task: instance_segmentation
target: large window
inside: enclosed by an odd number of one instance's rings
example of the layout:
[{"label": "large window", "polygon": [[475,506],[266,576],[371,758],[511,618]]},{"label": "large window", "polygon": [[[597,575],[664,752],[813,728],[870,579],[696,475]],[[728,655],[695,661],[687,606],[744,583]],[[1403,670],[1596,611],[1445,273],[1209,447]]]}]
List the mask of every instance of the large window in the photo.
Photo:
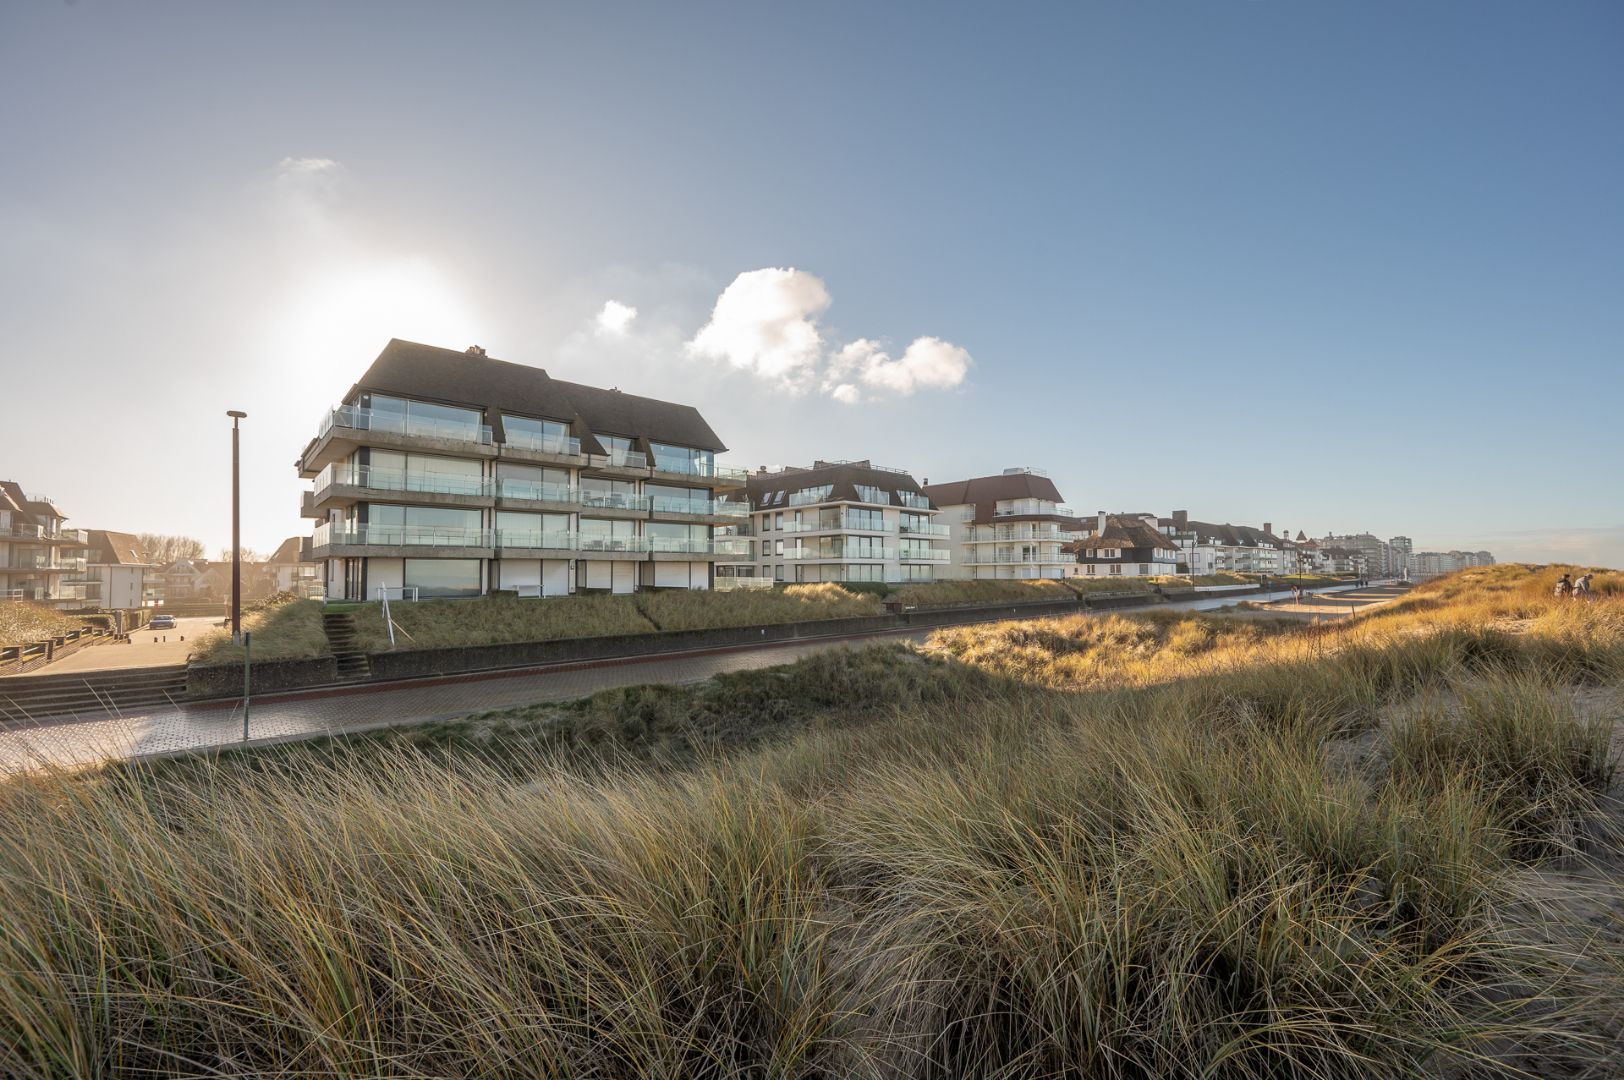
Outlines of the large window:
[{"label": "large window", "polygon": [[710,451],[654,442],[650,444],[654,457],[654,467],[660,470],[706,476],[714,475],[714,452]]},{"label": "large window", "polygon": [[498,532],[498,545],[502,547],[525,548],[561,548],[570,546],[569,515],[504,511],[496,513],[496,525]]},{"label": "large window", "polygon": [[854,488],[859,500],[866,503],[881,504],[889,505],[890,501],[890,492],[884,489],[870,485],[855,484]]},{"label": "large window", "polygon": [[444,546],[483,546],[481,510],[441,507],[411,506],[368,503],[366,523],[368,542],[374,544],[432,544]]},{"label": "large window", "polygon": [[535,419],[503,413],[503,426],[508,445],[551,453],[568,454],[579,453],[579,440],[570,436],[568,425],[559,421]]},{"label": "large window", "polygon": [[659,512],[705,514],[712,510],[709,490],[652,483],[645,483],[643,491],[651,499],[652,509]]},{"label": "large window", "polygon": [[710,550],[711,528],[707,525],[660,522],[645,523],[644,534],[648,537],[651,550],[657,552],[683,552],[703,554]]},{"label": "large window", "polygon": [[367,451],[369,462],[364,486],[385,489],[475,495],[486,493],[480,460],[372,449]]},{"label": "large window", "polygon": [[634,441],[631,437],[597,434],[597,439],[604,448],[611,464],[624,465],[643,466],[647,464],[647,455],[633,448]]},{"label": "large window", "polygon": [[438,597],[447,598],[473,597],[481,594],[481,574],[480,559],[404,559],[403,585],[417,588],[420,598]]},{"label": "large window", "polygon": [[587,477],[582,480],[580,486],[580,499],[586,505],[625,509],[642,509],[648,506],[647,500],[637,493],[635,481],[617,480],[595,477]]},{"label": "large window", "polygon": [[369,405],[372,413],[370,422],[372,429],[426,436],[481,441],[483,430],[480,412],[474,410],[374,394],[370,396]]},{"label": "large window", "polygon": [[497,465],[498,493],[504,497],[558,502],[572,501],[575,497],[571,481],[570,471],[566,469],[512,463],[503,461]]}]

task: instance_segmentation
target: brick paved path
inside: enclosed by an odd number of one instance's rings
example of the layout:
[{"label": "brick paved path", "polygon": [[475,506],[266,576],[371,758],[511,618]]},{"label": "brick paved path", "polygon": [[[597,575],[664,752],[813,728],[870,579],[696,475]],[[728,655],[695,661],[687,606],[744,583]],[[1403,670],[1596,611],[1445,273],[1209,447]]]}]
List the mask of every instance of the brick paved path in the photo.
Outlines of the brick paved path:
[{"label": "brick paved path", "polygon": [[[286,695],[251,706],[249,730],[254,741],[325,734],[453,718],[472,713],[545,701],[574,699],[616,686],[699,682],[721,673],[786,664],[821,650],[889,641],[924,641],[930,630],[892,632],[853,639],[817,639],[676,656],[602,661],[587,665],[562,665],[516,673],[475,674],[386,686],[367,686]],[[221,746],[242,741],[241,705],[195,704],[125,714],[59,718],[32,724],[8,724],[0,732],[0,775],[41,767],[77,767],[111,759]],[[1267,602],[1290,594],[1274,593],[1263,596],[1216,598],[1158,605],[1159,610],[1203,610],[1245,599]]]}]

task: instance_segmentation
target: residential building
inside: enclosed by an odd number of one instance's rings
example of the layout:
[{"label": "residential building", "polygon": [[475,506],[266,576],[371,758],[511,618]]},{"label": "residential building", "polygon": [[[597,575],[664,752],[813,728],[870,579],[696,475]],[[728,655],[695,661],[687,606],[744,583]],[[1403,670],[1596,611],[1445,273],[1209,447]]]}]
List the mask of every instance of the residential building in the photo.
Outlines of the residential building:
[{"label": "residential building", "polygon": [[745,521],[744,473],[715,464],[725,446],[698,411],[689,406],[554,379],[543,369],[493,359],[476,347],[462,352],[393,339],[321,424],[297,461],[300,475],[315,482],[303,500],[302,514],[319,521],[309,547],[328,597],[356,599],[392,596],[469,597],[499,590],[525,596],[554,596],[583,591],[624,593],[646,588],[710,589],[717,564],[741,555],[737,540],[714,538],[715,527]]},{"label": "residential building", "polygon": [[1477,566],[1495,565],[1495,557],[1488,551],[1471,552],[1458,550],[1446,552],[1423,552],[1411,553],[1407,559],[1405,569],[1412,581]]},{"label": "residential building", "polygon": [[[770,471],[764,467],[748,477],[748,494],[754,547],[754,578],[782,582],[929,582],[949,558],[937,520],[938,510],[907,471],[860,461],[818,461],[807,467],[788,467]],[[751,577],[748,566],[733,567],[733,577]]]},{"label": "residential building", "polygon": [[1157,519],[1157,526],[1179,547],[1181,572],[1197,575],[1236,573],[1278,576],[1297,572],[1301,562],[1301,550],[1297,545],[1273,533],[1271,522],[1264,522],[1261,529],[1249,526],[1192,521],[1186,511],[1180,510],[1165,518]]},{"label": "residential building", "polygon": [[0,600],[26,600],[65,610],[86,606],[86,533],[82,530],[65,528],[67,518],[47,495],[26,493],[15,481],[0,481]]},{"label": "residential building", "polygon": [[163,597],[164,578],[157,563],[144,551],[136,535],[108,530],[91,529],[87,533],[85,602],[89,606],[96,606],[108,611],[123,611],[158,606]]},{"label": "residential building", "polygon": [[949,560],[938,568],[937,577],[981,579],[1008,578],[1057,578],[1080,575],[1083,571],[1069,545],[1083,538],[1083,526],[1066,505],[1054,482],[1041,470],[1023,467],[1006,469],[998,474],[925,486],[923,492],[941,510],[940,523],[933,528],[934,536],[945,537]]},{"label": "residential building", "polygon": [[1322,544],[1354,552],[1361,556],[1363,565],[1354,571],[1362,575],[1374,577],[1401,573],[1404,567],[1403,562],[1395,563],[1391,544],[1367,532],[1359,534],[1329,535],[1323,539]]},{"label": "residential building", "polygon": [[1070,547],[1084,577],[1136,577],[1173,575],[1179,571],[1181,551],[1177,543],[1163,531],[1156,516],[1148,513],[1110,514],[1101,511],[1092,519],[1085,537]]},{"label": "residential building", "polygon": [[322,591],[320,567],[315,563],[304,558],[304,539],[295,536],[287,538],[271,555],[265,565],[266,572],[270,578],[272,591],[279,593],[290,593],[301,598],[321,597]]}]

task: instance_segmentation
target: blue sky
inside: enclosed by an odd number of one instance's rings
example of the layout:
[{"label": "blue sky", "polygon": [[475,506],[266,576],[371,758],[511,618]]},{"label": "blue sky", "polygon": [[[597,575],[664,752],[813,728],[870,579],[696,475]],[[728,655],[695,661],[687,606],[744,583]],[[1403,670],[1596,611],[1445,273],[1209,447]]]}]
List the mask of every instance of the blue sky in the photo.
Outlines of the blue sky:
[{"label": "blue sky", "polygon": [[1418,545],[1624,564],[1617,415],[1624,373],[1624,8],[1614,3],[1440,3],[702,4],[80,3],[0,6],[0,356],[0,473],[57,497],[79,526],[192,533],[216,548],[229,538],[226,408],[245,408],[245,542],[263,549],[300,530],[293,460],[319,419],[391,335],[488,350],[566,377],[694,403],[748,466],[865,455],[939,481],[1025,463],[1048,468],[1076,509],[1188,510],[1199,519],[1414,537]]}]

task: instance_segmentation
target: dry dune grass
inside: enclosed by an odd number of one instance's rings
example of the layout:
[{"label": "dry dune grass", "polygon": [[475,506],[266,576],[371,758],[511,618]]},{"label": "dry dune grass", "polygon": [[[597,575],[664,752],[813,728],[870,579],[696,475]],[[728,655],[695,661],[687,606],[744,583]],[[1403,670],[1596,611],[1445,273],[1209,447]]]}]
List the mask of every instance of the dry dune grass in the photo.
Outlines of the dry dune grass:
[{"label": "dry dune grass", "polygon": [[[726,684],[604,699],[536,721],[577,724],[575,739],[505,744],[492,756],[387,738],[11,782],[0,788],[0,1068],[4,1076],[219,1075],[610,1077],[1381,1077],[1618,1075],[1624,945],[1576,915],[1560,874],[1619,856],[1608,717],[1567,706],[1582,685],[1608,695],[1624,677],[1624,625],[1613,602],[1563,610],[1538,592],[1549,576],[1503,567],[1472,582],[1437,582],[1393,610],[1326,631],[1172,619],[1084,634],[1064,621],[1029,643],[1028,666],[1006,671],[995,649],[921,659],[899,648],[832,654],[802,668],[748,673]],[[627,755],[652,729],[688,727],[722,734],[672,767]],[[780,739],[730,740],[766,711],[786,679],[808,700]],[[1624,911],[1624,887],[1592,877],[1590,898],[1604,914]],[[1038,656],[1118,658],[1052,678]],[[1518,609],[1528,628],[1517,634],[1482,629],[1481,618]]]}]

